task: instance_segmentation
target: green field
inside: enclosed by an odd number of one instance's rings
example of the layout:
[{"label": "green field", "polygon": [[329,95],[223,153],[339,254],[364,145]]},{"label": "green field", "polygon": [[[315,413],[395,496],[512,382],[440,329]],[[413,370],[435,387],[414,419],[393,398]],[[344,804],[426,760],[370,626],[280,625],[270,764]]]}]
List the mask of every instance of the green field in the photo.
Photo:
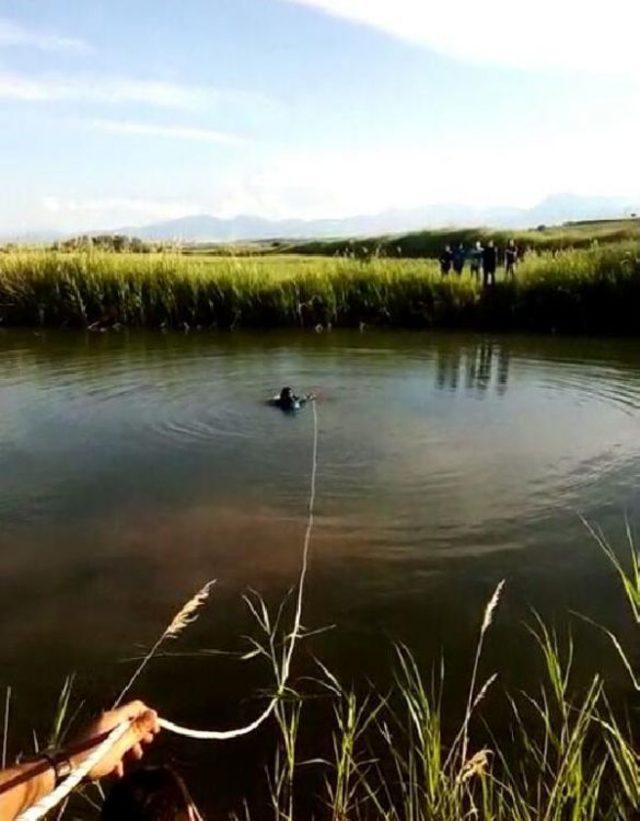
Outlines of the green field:
[{"label": "green field", "polygon": [[361,327],[369,325],[409,328],[462,328],[635,334],[640,328],[640,257],[636,243],[622,242],[579,250],[528,254],[514,281],[499,280],[495,287],[484,290],[469,274],[442,278],[435,260],[408,258],[279,255],[230,257],[172,253],[132,254],[88,250],[69,252],[15,249],[0,255],[0,318],[5,326],[87,327],[96,322],[133,326],[217,329],[276,327]]},{"label": "green field", "polygon": [[454,247],[463,242],[467,248],[479,239],[483,244],[491,238],[498,247],[504,247],[510,238],[514,238],[519,247],[539,252],[590,248],[593,243],[610,244],[640,239],[640,219],[629,219],[574,222],[556,226],[540,226],[536,229],[508,231],[475,227],[456,229],[426,230],[397,235],[350,239],[318,240],[295,243],[277,243],[276,248],[282,253],[325,255],[339,255],[352,254],[363,257],[378,255],[390,257],[437,257],[447,243]]},{"label": "green field", "polygon": [[70,251],[84,249],[126,251],[146,254],[168,249],[192,257],[249,257],[286,255],[309,256],[354,256],[361,258],[380,256],[395,258],[437,258],[445,245],[456,246],[463,242],[468,249],[477,239],[484,243],[491,239],[502,249],[510,238],[514,238],[520,248],[534,252],[568,250],[589,248],[594,244],[610,244],[640,239],[640,217],[611,220],[588,220],[522,230],[490,229],[482,226],[425,230],[389,235],[303,239],[274,238],[254,241],[173,243],[146,242],[134,237],[107,234],[78,236],[55,244],[54,249]]}]

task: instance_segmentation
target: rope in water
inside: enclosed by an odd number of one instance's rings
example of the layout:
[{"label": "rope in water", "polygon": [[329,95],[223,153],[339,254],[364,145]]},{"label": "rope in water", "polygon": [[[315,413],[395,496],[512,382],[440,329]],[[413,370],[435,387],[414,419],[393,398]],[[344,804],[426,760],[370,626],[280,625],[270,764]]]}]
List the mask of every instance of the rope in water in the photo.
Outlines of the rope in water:
[{"label": "rope in water", "polygon": [[192,738],[208,740],[226,740],[249,734],[259,727],[271,714],[275,708],[286,687],[289,678],[291,662],[296,643],[300,633],[301,625],[304,585],[307,572],[309,551],[314,521],[314,513],[316,489],[318,435],[318,426],[316,404],[314,400],[312,404],[313,414],[313,440],[312,463],[308,510],[308,519],[305,534],[302,555],[302,563],[298,586],[294,624],[289,640],[288,648],[283,659],[282,674],[277,692],[261,715],[248,725],[237,729],[225,731],[211,731],[195,730],[179,726],[163,718],[159,720],[160,726],[176,734]]},{"label": "rope in water", "polygon": [[[158,719],[162,728],[175,734],[194,739],[224,741],[247,735],[259,728],[271,715],[287,687],[294,650],[301,631],[301,625],[304,587],[307,573],[309,552],[314,522],[314,513],[316,493],[317,460],[318,448],[318,421],[316,403],[312,400],[313,420],[313,438],[312,463],[308,509],[308,517],[303,546],[301,567],[299,579],[293,628],[288,638],[288,645],[284,654],[280,679],[277,691],[261,714],[251,723],[239,728],[221,731],[213,730],[200,730],[183,727],[163,718]],[[38,821],[65,799],[117,742],[130,727],[130,722],[123,722],[115,727],[88,758],[69,775],[57,788],[19,816],[17,821]]]}]

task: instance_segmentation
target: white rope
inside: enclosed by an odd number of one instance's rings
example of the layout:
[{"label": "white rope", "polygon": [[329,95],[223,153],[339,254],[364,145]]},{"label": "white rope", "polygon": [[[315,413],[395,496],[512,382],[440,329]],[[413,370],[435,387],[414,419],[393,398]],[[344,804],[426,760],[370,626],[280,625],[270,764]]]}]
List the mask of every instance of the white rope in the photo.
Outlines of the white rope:
[{"label": "white rope", "polygon": [[[312,464],[308,510],[308,519],[305,533],[293,628],[284,654],[279,685],[276,693],[262,713],[251,723],[236,729],[222,731],[212,730],[199,730],[183,727],[160,717],[158,723],[164,729],[175,734],[195,739],[208,740],[228,740],[249,734],[257,729],[269,718],[286,688],[290,674],[290,667],[297,640],[300,636],[304,587],[307,573],[309,552],[314,522],[314,514],[316,490],[318,440],[318,424],[316,403],[312,400],[313,420],[313,439]],[[100,760],[104,757],[131,726],[130,722],[123,722],[115,727],[88,758],[78,767],[51,793],[20,815],[16,821],[38,821],[63,800],[78,785]]]},{"label": "white rope", "polygon": [[176,734],[196,739],[211,740],[227,740],[239,737],[250,733],[259,727],[273,712],[287,685],[290,673],[290,666],[296,643],[300,633],[301,625],[304,585],[307,572],[309,550],[314,521],[314,512],[316,492],[317,459],[318,441],[318,427],[316,405],[312,400],[314,430],[313,441],[312,464],[307,524],[304,541],[301,570],[299,580],[294,624],[283,660],[281,680],[277,692],[261,715],[249,724],[238,729],[223,731],[211,731],[195,730],[177,725],[163,718],[158,719],[160,726]]},{"label": "white rope", "polygon": [[123,722],[115,727],[109,734],[83,762],[57,787],[49,794],[18,816],[17,821],[37,821],[42,818],[62,801],[85,777],[93,768],[112,748],[131,726],[130,722]]}]

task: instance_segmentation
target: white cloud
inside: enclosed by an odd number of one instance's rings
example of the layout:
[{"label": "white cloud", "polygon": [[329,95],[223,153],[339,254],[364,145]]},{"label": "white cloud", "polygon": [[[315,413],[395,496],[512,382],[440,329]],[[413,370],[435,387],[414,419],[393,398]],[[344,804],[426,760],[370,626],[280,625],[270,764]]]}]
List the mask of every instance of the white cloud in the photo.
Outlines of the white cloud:
[{"label": "white cloud", "polygon": [[218,144],[232,146],[244,145],[248,141],[241,136],[210,129],[172,125],[161,125],[127,121],[103,119],[90,120],[91,127],[108,133],[157,137],[178,140],[183,140]]},{"label": "white cloud", "polygon": [[63,197],[50,195],[42,198],[41,205],[44,212],[51,216],[55,216],[56,228],[72,230],[96,230],[123,227],[130,223],[141,224],[152,221],[174,219],[207,210],[203,206],[195,201],[112,196],[83,198]]},{"label": "white cloud", "polygon": [[464,61],[486,63],[526,69],[544,70],[551,69],[585,70],[594,73],[629,72],[640,76],[640,49],[638,43],[640,8],[637,0],[585,0],[537,0],[533,2],[506,0],[447,0],[443,3],[424,0],[292,0],[287,0],[345,19],[376,28],[402,40],[424,45],[436,51]]},{"label": "white cloud", "polygon": [[637,198],[640,194],[640,175],[634,171],[638,128],[618,128],[613,123],[611,128],[587,134],[578,142],[570,135],[540,137],[533,133],[528,140],[506,140],[502,142],[420,146],[386,146],[368,149],[291,151],[275,156],[261,166],[249,169],[244,177],[230,180],[217,199],[216,213],[222,216],[248,212],[276,218],[293,217],[315,218],[344,216],[443,203],[483,207],[490,206],[530,207],[550,193],[566,191],[587,195],[617,195]]},{"label": "white cloud", "polygon": [[61,101],[77,101],[107,104],[128,103],[138,103],[156,107],[190,109],[204,108],[220,100],[223,93],[211,88],[178,84],[160,81],[142,80],[123,77],[74,76],[46,75],[35,77],[17,73],[0,72],[0,99],[9,99],[30,102]]},{"label": "white cloud", "polygon": [[78,38],[61,36],[57,34],[30,29],[5,18],[0,18],[0,47],[8,47],[25,46],[47,51],[58,51],[85,54],[92,51],[91,47],[84,41]]}]

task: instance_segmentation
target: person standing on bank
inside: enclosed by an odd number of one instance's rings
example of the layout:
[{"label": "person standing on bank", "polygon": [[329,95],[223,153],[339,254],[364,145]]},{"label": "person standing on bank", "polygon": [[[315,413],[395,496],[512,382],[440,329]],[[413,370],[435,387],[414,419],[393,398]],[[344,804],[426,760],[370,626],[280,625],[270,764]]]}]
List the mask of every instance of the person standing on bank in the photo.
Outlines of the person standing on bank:
[{"label": "person standing on bank", "polygon": [[453,253],[452,258],[452,262],[454,271],[458,276],[462,275],[466,259],[466,253],[465,248],[463,243],[460,243],[457,247]]},{"label": "person standing on bank", "polygon": [[496,248],[493,240],[489,240],[483,250],[482,260],[483,264],[483,284],[486,288],[489,284],[489,280],[491,280],[491,285],[495,285],[496,271],[498,259],[497,249]]},{"label": "person standing on bank", "polygon": [[453,256],[450,245],[446,245],[444,249],[439,258],[441,272],[442,276],[446,276],[450,273],[452,265],[453,260]]},{"label": "person standing on bank", "polygon": [[483,248],[480,241],[476,241],[474,246],[470,252],[470,266],[471,274],[476,280],[480,280],[480,274],[482,266],[483,254]]},{"label": "person standing on bank", "polygon": [[505,273],[507,278],[515,278],[517,262],[518,262],[518,249],[513,239],[510,239],[505,250]]}]

